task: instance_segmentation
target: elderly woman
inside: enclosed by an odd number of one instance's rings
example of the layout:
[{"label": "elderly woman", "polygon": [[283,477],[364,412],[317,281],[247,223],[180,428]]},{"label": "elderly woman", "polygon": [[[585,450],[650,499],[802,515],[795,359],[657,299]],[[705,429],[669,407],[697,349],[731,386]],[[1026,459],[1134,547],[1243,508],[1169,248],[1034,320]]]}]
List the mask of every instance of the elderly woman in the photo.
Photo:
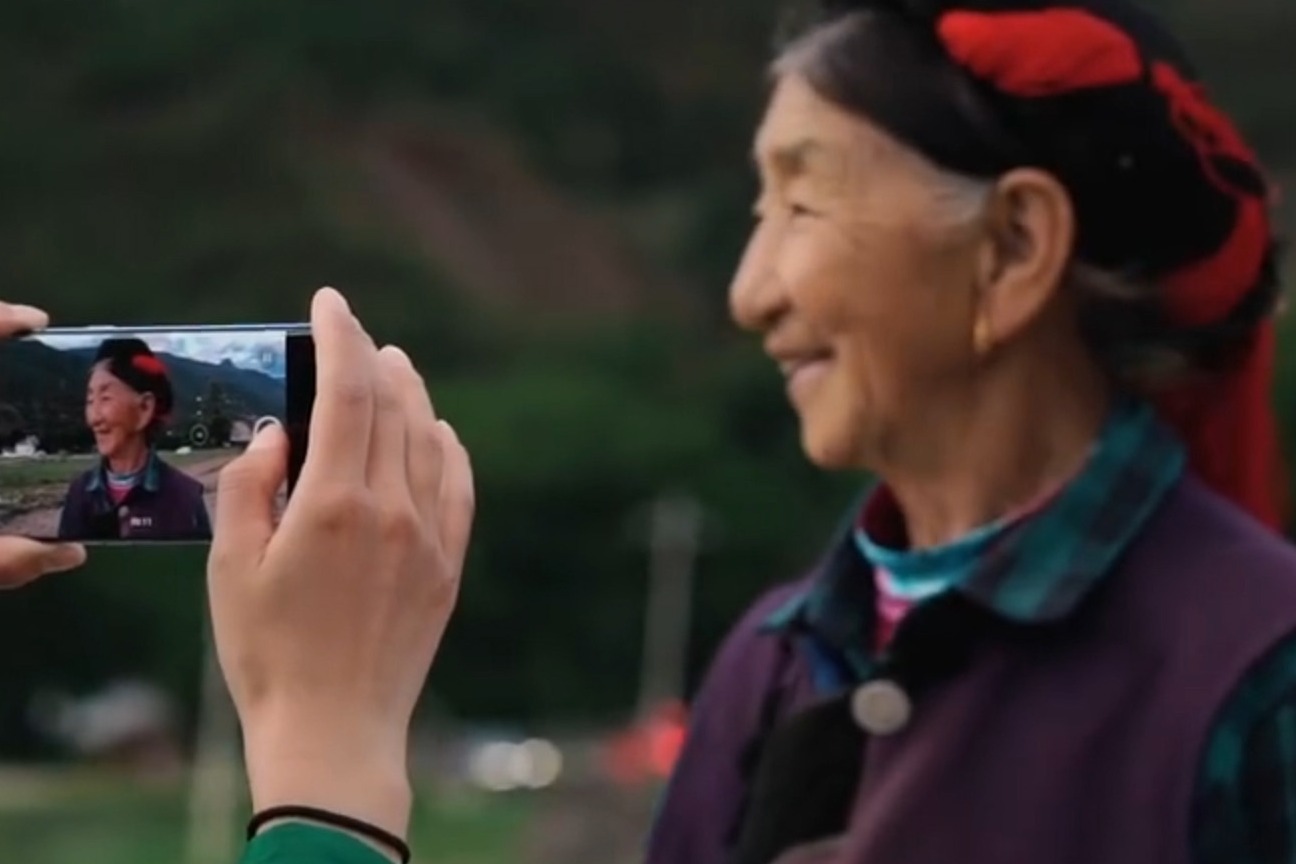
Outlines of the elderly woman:
[{"label": "elderly woman", "polygon": [[782,370],[809,458],[826,469],[868,470],[880,478],[811,575],[760,600],[724,643],[696,702],[693,729],[650,840],[650,864],[831,861],[855,864],[1119,864],[1294,861],[1296,848],[1296,556],[1279,536],[1281,470],[1268,400],[1278,290],[1265,180],[1253,154],[1198,84],[1174,41],[1146,14],[1121,1],[935,3],[880,0],[830,3],[792,38],[774,65],[774,91],[754,146],[762,187],[753,237],[731,291],[733,312]]}]

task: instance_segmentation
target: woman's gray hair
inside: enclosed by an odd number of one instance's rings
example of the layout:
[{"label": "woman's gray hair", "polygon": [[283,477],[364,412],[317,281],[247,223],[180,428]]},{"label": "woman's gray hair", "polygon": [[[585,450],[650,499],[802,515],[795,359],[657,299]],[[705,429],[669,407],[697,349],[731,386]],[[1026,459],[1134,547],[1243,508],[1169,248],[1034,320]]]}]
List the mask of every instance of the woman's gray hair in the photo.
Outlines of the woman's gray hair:
[{"label": "woman's gray hair", "polygon": [[[1156,285],[1075,259],[1064,274],[1063,288],[1076,298],[1082,332],[1097,362],[1120,385],[1141,390],[1159,388],[1175,382],[1192,373],[1195,365],[1192,355],[1179,343],[1178,333],[1160,321],[1160,292]],[[918,166],[921,182],[930,189],[931,216],[939,225],[963,226],[979,217],[995,185],[994,181],[955,173],[939,167],[901,143],[895,142],[904,151],[904,158]]]}]

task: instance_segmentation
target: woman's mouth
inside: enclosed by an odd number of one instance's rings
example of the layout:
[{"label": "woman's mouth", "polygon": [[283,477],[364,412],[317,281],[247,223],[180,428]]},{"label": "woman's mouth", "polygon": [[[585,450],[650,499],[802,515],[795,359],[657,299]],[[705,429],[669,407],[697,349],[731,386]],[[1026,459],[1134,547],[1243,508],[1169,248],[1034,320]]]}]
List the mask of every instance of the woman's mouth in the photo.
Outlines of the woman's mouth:
[{"label": "woman's mouth", "polygon": [[806,398],[827,372],[832,359],[830,354],[824,353],[780,360],[779,366],[785,378],[788,395],[790,400],[797,403]]}]

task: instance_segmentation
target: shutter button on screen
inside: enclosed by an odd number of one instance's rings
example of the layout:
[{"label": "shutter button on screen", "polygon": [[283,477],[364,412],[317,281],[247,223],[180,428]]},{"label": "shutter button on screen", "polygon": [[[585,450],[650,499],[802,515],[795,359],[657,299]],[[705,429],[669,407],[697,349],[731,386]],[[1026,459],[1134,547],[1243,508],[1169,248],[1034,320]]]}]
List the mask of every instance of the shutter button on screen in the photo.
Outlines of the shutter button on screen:
[{"label": "shutter button on screen", "polygon": [[255,421],[252,430],[253,437],[260,433],[265,427],[280,424],[279,418],[270,415],[262,417]]}]

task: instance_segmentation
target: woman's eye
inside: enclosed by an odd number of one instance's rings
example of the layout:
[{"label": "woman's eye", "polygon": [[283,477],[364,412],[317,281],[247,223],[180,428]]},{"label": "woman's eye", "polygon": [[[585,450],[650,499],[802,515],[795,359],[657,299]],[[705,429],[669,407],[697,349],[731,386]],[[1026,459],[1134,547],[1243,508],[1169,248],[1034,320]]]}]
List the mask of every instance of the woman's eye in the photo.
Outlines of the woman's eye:
[{"label": "woman's eye", "polygon": [[[780,204],[778,209],[789,218],[794,220],[798,218],[818,216],[818,212],[802,205],[791,203]],[[767,207],[759,207],[752,210],[752,219],[758,224],[764,221],[768,216]]]}]

